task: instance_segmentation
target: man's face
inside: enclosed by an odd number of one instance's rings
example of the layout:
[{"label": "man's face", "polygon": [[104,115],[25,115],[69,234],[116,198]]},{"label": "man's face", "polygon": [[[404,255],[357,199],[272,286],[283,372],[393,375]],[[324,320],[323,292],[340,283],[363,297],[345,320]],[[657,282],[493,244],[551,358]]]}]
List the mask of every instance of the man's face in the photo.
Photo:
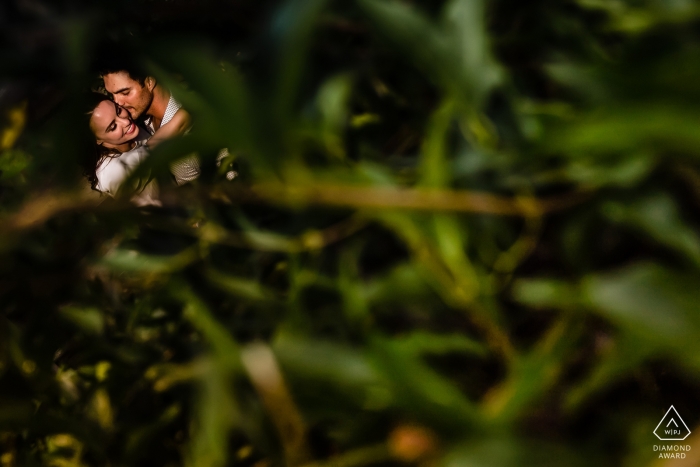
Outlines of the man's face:
[{"label": "man's face", "polygon": [[128,111],[133,119],[140,118],[149,108],[153,99],[153,89],[155,86],[155,80],[147,76],[144,87],[137,81],[133,79],[125,72],[118,72],[104,75],[103,77],[106,90],[112,94],[114,101]]}]

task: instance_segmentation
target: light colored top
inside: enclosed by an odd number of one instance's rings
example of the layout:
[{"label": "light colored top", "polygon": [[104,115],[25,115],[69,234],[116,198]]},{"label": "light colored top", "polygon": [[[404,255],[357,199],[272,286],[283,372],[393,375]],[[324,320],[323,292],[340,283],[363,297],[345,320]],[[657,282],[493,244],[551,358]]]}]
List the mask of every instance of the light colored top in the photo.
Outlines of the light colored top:
[{"label": "light colored top", "polygon": [[[162,119],[161,122],[161,127],[169,123],[177,112],[182,106],[171,94]],[[152,136],[155,132],[153,121],[153,117],[149,115],[143,122],[146,128]]]},{"label": "light colored top", "polygon": [[[170,169],[175,179],[176,184],[180,185],[198,178],[201,172],[199,161],[196,156],[189,156],[170,165]],[[169,123],[177,112],[182,106],[171,94],[161,122],[161,128]],[[151,133],[156,133],[153,124],[153,119],[149,118],[145,123]]]},{"label": "light colored top", "polygon": [[[96,171],[97,184],[96,187],[99,191],[114,197],[123,183],[128,177],[143,161],[148,155],[146,148],[142,145],[142,141],[137,141],[136,146],[129,151],[109,157],[104,158]],[[135,187],[135,193],[131,200],[138,206],[154,205],[159,206],[161,205],[157,198],[157,187],[153,181],[147,181],[139,180]]]},{"label": "light colored top", "polygon": [[[198,178],[201,172],[199,160],[196,156],[190,156],[172,164],[170,168],[175,180],[176,184],[180,185]],[[171,94],[161,123],[161,127],[170,122],[176,113],[182,106]],[[229,155],[228,149],[224,148],[219,151],[216,161],[217,168],[221,164],[222,160]],[[155,132],[153,124],[153,118],[149,117],[144,123],[152,136]],[[238,176],[237,172],[229,169],[226,173],[226,179],[231,180]]]},{"label": "light colored top", "polygon": [[160,125],[163,126],[170,122],[173,117],[182,106],[175,98],[171,95],[162,120]]},{"label": "light colored top", "polygon": [[[178,186],[195,179],[200,175],[201,171],[198,157],[192,156],[177,162],[171,166],[171,171],[175,177]],[[169,122],[182,105],[177,101],[171,95],[161,123],[161,127]],[[220,165],[222,160],[229,155],[228,149],[224,148],[219,151],[216,161],[217,168]],[[230,170],[226,174],[227,180],[232,180],[238,175],[236,171]]]}]

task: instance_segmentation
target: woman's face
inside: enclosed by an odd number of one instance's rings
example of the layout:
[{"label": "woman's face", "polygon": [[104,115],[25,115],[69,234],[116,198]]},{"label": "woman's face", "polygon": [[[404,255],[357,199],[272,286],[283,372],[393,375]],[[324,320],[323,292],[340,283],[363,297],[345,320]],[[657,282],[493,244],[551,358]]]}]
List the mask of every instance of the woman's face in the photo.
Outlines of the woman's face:
[{"label": "woman's face", "polygon": [[97,143],[109,148],[115,148],[131,141],[138,135],[138,127],[134,123],[127,111],[113,102],[108,100],[103,100],[97,105],[92,114],[90,121],[90,126],[97,139]]}]

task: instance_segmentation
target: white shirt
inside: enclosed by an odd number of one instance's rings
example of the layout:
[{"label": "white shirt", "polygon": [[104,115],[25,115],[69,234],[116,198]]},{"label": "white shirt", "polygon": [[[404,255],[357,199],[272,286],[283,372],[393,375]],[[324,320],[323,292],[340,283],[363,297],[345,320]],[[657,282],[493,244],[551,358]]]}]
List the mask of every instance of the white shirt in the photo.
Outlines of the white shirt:
[{"label": "white shirt", "polygon": [[[169,123],[177,112],[182,106],[171,94],[160,125],[161,127]],[[155,132],[152,116],[148,116],[144,121],[144,124],[152,136]]]},{"label": "white shirt", "polygon": [[173,117],[182,106],[179,102],[175,100],[173,96],[171,95],[162,120],[160,125],[163,126],[170,122]]},{"label": "white shirt", "polygon": [[[111,196],[115,196],[122,184],[128,177],[143,161],[148,155],[146,148],[142,146],[141,140],[132,150],[103,159],[96,171],[97,183],[96,188],[101,192],[106,193]],[[160,206],[161,204],[157,199],[157,189],[154,182],[139,180],[135,187],[136,192],[132,199],[135,204],[139,206],[152,205]]]},{"label": "white shirt", "polygon": [[[180,185],[198,178],[201,172],[198,158],[194,156],[190,156],[171,164],[170,168],[175,180],[176,184]],[[171,94],[160,125],[162,127],[169,123],[177,112],[182,106]],[[153,122],[153,118],[149,116],[149,119],[144,122],[151,134],[155,133]]]}]

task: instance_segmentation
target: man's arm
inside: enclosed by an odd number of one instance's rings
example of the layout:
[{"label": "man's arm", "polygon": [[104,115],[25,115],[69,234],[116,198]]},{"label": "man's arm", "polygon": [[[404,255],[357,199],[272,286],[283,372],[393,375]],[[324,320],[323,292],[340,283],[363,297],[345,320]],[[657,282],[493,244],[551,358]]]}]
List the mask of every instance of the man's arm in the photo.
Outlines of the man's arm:
[{"label": "man's arm", "polygon": [[183,133],[191,126],[191,116],[187,111],[181,108],[175,114],[167,124],[160,127],[148,141],[148,147],[154,147],[166,140]]}]

